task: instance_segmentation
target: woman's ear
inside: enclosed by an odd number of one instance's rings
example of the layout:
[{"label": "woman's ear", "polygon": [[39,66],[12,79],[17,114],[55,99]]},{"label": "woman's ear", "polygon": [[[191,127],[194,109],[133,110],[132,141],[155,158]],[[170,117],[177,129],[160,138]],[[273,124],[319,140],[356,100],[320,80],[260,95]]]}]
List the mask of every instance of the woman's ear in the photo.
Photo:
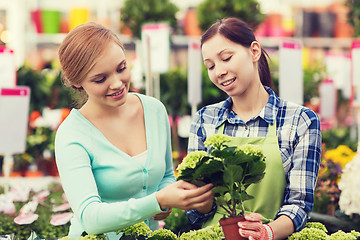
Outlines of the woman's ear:
[{"label": "woman's ear", "polygon": [[80,85],[76,84],[71,85],[72,88],[78,90],[82,90],[83,89]]},{"label": "woman's ear", "polygon": [[261,52],[261,47],[259,43],[257,41],[253,41],[250,46],[250,50],[253,57],[253,61],[256,62],[260,59],[261,54],[262,50]]}]

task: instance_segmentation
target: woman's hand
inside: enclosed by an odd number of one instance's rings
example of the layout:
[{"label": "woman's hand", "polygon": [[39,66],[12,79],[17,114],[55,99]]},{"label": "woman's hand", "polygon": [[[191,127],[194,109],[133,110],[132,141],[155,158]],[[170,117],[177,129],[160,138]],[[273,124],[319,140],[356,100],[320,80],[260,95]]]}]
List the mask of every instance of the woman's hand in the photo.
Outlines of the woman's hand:
[{"label": "woman's hand", "polygon": [[245,216],[245,221],[238,222],[239,229],[239,233],[242,237],[246,237],[250,240],[273,240],[274,238],[274,234],[270,226],[266,224],[262,224],[262,215],[257,213],[250,213]]},{"label": "woman's hand", "polygon": [[164,212],[157,214],[152,217],[153,220],[157,220],[157,221],[166,219],[170,214],[171,214],[172,210],[170,207],[166,212]]},{"label": "woman's hand", "polygon": [[213,186],[211,183],[201,187],[198,187],[190,183],[186,182],[182,180],[180,180],[168,186],[161,190],[156,193],[156,197],[161,209],[172,208],[177,208],[185,210],[207,208],[205,207],[209,205],[209,201],[212,201],[214,193],[211,190]]}]

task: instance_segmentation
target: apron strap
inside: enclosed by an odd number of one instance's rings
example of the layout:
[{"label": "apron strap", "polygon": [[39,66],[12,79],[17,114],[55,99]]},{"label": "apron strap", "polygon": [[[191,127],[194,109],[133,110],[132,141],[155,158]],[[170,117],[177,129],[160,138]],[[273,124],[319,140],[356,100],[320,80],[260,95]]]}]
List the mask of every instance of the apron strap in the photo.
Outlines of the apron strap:
[{"label": "apron strap", "polygon": [[[268,136],[271,137],[275,137],[277,136],[276,129],[276,120],[275,118],[273,125],[270,125],[269,123],[268,132]],[[218,134],[224,134],[224,133],[225,121],[223,124],[222,123],[218,129]]]}]

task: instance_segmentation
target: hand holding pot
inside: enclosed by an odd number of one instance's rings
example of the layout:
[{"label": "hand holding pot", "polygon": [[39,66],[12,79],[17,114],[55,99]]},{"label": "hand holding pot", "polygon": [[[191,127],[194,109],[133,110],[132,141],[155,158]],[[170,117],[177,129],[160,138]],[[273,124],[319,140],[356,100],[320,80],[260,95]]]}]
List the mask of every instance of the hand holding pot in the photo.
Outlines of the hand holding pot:
[{"label": "hand holding pot", "polygon": [[245,221],[238,222],[239,229],[239,233],[242,237],[246,237],[250,240],[274,240],[274,236],[273,232],[271,228],[268,224],[262,224],[262,215],[257,213],[250,213],[245,216]]}]

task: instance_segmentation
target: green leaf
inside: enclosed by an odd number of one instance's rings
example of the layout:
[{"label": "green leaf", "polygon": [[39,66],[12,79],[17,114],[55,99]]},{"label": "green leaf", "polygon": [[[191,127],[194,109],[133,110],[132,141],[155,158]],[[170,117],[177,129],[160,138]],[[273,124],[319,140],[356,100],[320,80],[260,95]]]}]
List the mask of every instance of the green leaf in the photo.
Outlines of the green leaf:
[{"label": "green leaf", "polygon": [[216,203],[219,207],[219,205],[226,206],[227,205],[227,201],[226,201],[224,196],[218,196],[220,197],[216,197],[215,200]]},{"label": "green leaf", "polygon": [[260,174],[255,176],[249,177],[250,178],[245,177],[244,181],[243,185],[244,183],[245,190],[249,185],[260,182],[263,178],[265,174]]},{"label": "green leaf", "polygon": [[253,196],[249,195],[245,192],[242,192],[240,195],[242,196],[240,197],[242,201],[249,200],[255,198]]},{"label": "green leaf", "polygon": [[265,170],[266,166],[265,162],[263,161],[256,161],[258,162],[253,162],[249,163],[249,170],[247,175],[245,176],[251,176],[261,174],[263,174]]},{"label": "green leaf", "polygon": [[237,192],[233,192],[231,195],[231,198],[237,202],[243,200],[242,196],[242,192],[241,194]]},{"label": "green leaf", "polygon": [[225,165],[237,165],[253,161],[254,160],[254,156],[247,155],[244,153],[240,151],[238,152],[237,152],[231,157],[224,160]]},{"label": "green leaf", "polygon": [[218,194],[223,195],[230,190],[226,187],[224,186],[217,186],[219,187],[214,187],[212,190],[213,192]]},{"label": "green leaf", "polygon": [[180,174],[177,178],[177,180],[183,180],[189,182],[195,178],[193,177],[195,172],[195,169],[187,168],[189,169],[185,169],[181,171],[181,176]]},{"label": "green leaf", "polygon": [[220,174],[223,170],[222,162],[216,160],[212,160],[199,166],[196,170],[194,174],[194,178],[198,178],[200,176],[205,176],[203,177],[210,176],[213,174],[219,172]]},{"label": "green leaf", "polygon": [[235,165],[231,165],[224,168],[224,172],[223,179],[226,185],[233,186],[235,182],[239,182],[242,180],[243,174],[243,169],[241,166]]}]

